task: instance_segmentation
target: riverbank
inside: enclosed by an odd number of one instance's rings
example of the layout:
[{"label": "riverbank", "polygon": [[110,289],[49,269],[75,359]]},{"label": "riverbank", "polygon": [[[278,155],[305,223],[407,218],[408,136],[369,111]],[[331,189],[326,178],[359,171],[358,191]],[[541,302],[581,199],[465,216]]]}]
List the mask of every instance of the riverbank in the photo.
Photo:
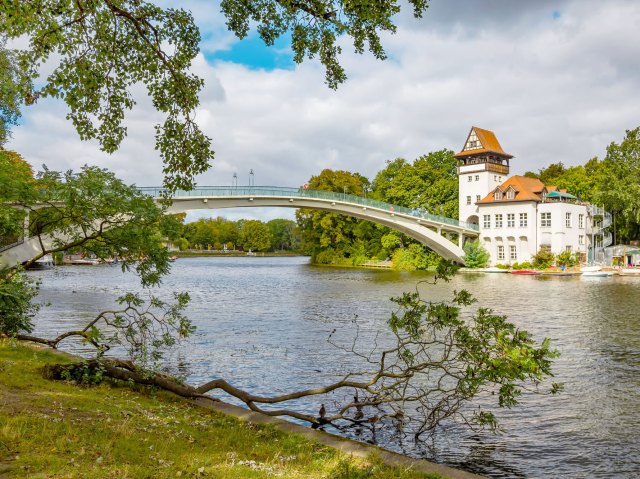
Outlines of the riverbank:
[{"label": "riverbank", "polygon": [[196,250],[190,251],[172,251],[171,254],[177,257],[250,257],[254,256],[263,257],[301,257],[306,255],[293,252],[260,252],[250,253],[239,251],[228,252],[220,251]]},{"label": "riverbank", "polygon": [[439,474],[418,472],[406,467],[387,467],[378,454],[357,457],[308,439],[301,435],[283,431],[273,424],[257,424],[197,406],[192,402],[167,393],[110,382],[91,387],[80,387],[67,383],[42,379],[40,371],[44,365],[71,361],[68,357],[49,349],[33,348],[7,340],[0,340],[0,477],[60,477],[71,478],[104,477],[141,478],[210,477],[235,479],[268,477],[352,479],[367,478],[443,478]]}]

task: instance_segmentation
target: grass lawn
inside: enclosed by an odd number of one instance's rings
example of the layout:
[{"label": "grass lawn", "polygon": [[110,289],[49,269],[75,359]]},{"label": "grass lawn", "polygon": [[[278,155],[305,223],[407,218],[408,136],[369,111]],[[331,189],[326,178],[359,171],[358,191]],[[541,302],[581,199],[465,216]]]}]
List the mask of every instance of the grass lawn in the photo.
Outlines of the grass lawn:
[{"label": "grass lawn", "polygon": [[30,348],[10,340],[0,340],[0,478],[216,478],[329,478],[333,479],[388,478],[438,478],[442,476],[386,467],[374,457],[362,460],[310,441],[298,435],[281,432],[271,425],[256,425],[195,406],[188,401],[166,393],[131,387],[125,384],[104,383],[94,387],[79,387],[68,383],[43,379],[39,370],[46,364],[68,362],[66,358],[50,350]]}]

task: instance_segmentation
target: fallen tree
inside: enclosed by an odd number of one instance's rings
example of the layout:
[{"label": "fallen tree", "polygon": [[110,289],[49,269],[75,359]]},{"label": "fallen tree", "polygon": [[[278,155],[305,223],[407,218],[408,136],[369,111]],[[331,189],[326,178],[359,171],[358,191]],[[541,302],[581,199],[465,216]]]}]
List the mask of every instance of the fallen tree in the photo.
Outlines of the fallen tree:
[{"label": "fallen tree", "polygon": [[[145,307],[139,297],[132,295],[122,298],[124,309],[101,313],[82,330],[65,333],[52,340],[22,337],[56,347],[68,337],[79,336],[96,347],[96,358],[68,365],[55,365],[45,372],[46,377],[92,383],[108,378],[158,387],[188,398],[207,397],[208,393],[225,393],[243,402],[249,409],[273,416],[286,416],[307,422],[316,427],[330,424],[339,428],[355,425],[398,425],[416,437],[432,432],[445,421],[457,420],[473,428],[497,429],[496,408],[516,406],[523,391],[556,393],[561,387],[553,383],[547,391],[542,391],[539,384],[551,375],[551,361],[557,354],[546,339],[538,347],[527,332],[518,329],[504,317],[485,308],[469,311],[475,300],[467,291],[454,292],[450,302],[435,302],[423,300],[417,290],[392,299],[398,307],[388,320],[389,336],[377,336],[372,344],[362,344],[358,319],[353,320],[352,340],[338,342],[333,333],[327,340],[346,354],[357,355],[365,366],[362,370],[346,372],[331,384],[275,396],[259,396],[235,386],[226,379],[218,378],[198,386],[188,385],[150,366],[162,357],[160,350],[174,344],[174,336],[185,336],[193,330],[181,312],[186,304],[186,297],[173,306],[152,298]],[[289,401],[324,395],[341,391],[343,400],[328,411],[324,403],[317,414],[309,414],[288,406]],[[106,357],[106,352],[115,343],[128,346],[129,360]],[[454,267],[444,261],[435,280],[449,277]],[[483,408],[471,407],[477,398],[482,398]]]}]

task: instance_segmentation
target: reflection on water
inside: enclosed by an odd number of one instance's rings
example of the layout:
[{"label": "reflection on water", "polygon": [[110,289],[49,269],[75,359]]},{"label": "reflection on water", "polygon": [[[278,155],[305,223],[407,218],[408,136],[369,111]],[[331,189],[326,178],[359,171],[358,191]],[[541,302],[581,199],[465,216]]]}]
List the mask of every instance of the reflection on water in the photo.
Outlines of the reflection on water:
[{"label": "reflection on water", "polygon": [[[426,442],[416,446],[411,440],[378,430],[375,439],[394,450],[497,477],[637,477],[640,473],[640,287],[640,278],[549,278],[503,275],[459,274],[450,284],[419,285],[420,292],[434,299],[448,299],[453,289],[467,288],[479,299],[479,303],[509,316],[510,320],[532,332],[537,338],[550,337],[563,356],[554,365],[555,381],[564,383],[567,391],[558,397],[526,396],[521,407],[500,414],[505,433],[498,435],[472,433],[451,424]],[[348,368],[358,367],[353,357],[342,354],[326,342],[333,328],[347,341],[353,331],[352,320],[356,314],[367,338],[382,330],[393,306],[387,298],[415,288],[418,282],[429,277],[424,274],[309,267],[305,258],[247,258],[186,258],[178,260],[158,293],[169,297],[171,290],[187,290],[193,299],[188,312],[199,329],[193,338],[174,353],[179,372],[195,384],[217,377],[230,378],[235,385],[259,394],[277,394],[331,382]],[[95,267],[67,267],[31,274],[43,277],[41,299],[52,304],[41,311],[37,321],[37,332],[48,336],[83,325],[100,310],[113,307],[115,296],[138,287],[134,276],[122,274],[117,267],[103,266]],[[317,412],[321,399],[311,404],[293,404],[309,412]],[[336,403],[337,395],[324,400],[328,406]],[[361,440],[372,440],[367,431],[361,431]]]}]

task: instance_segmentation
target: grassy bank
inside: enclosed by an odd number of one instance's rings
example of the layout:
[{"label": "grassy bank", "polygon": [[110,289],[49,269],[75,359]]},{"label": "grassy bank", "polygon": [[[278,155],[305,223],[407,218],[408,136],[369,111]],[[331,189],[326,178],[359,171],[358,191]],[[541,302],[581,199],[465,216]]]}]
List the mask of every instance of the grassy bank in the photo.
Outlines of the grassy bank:
[{"label": "grassy bank", "polygon": [[255,425],[196,406],[188,401],[169,394],[112,383],[91,387],[80,387],[67,383],[42,379],[40,371],[45,364],[68,362],[66,358],[50,350],[34,349],[6,340],[0,340],[0,477],[57,478],[227,478],[231,479],[276,477],[349,479],[372,478],[437,478],[441,476],[385,467],[375,458],[362,460],[307,440],[298,435],[281,432],[272,425]]}]

